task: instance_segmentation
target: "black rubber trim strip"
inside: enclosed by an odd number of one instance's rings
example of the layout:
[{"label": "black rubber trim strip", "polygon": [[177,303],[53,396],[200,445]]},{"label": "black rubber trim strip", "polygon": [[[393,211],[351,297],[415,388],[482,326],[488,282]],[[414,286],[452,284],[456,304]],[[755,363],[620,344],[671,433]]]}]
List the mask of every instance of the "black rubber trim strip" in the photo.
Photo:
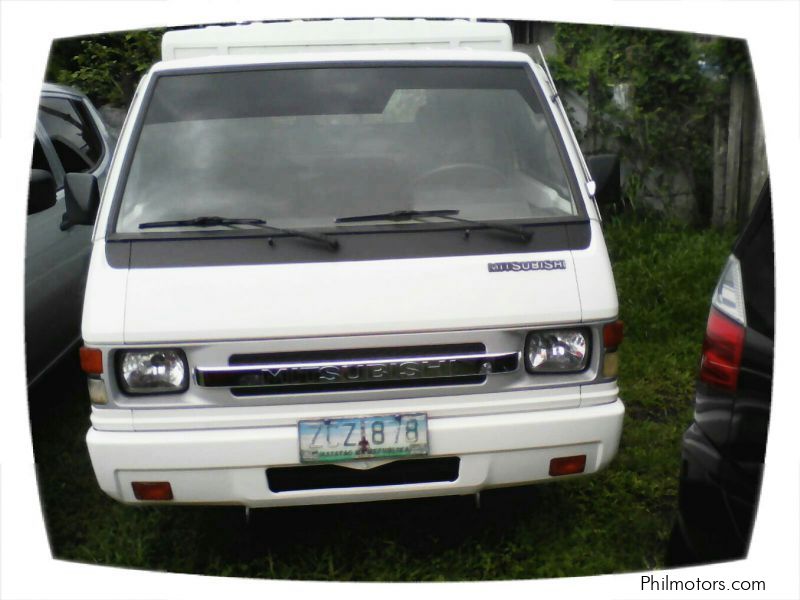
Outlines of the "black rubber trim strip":
[{"label": "black rubber trim strip", "polygon": [[288,352],[234,354],[229,357],[228,364],[233,366],[269,363],[312,362],[370,359],[389,359],[407,356],[431,356],[449,354],[485,353],[486,349],[485,344],[478,342],[468,343],[369,348],[319,350]]},{"label": "black rubber trim strip", "polygon": [[341,262],[505,254],[516,253],[538,253],[586,249],[591,241],[590,222],[586,220],[580,222],[541,224],[530,228],[534,234],[531,242],[523,243],[510,238],[506,233],[491,230],[475,231],[466,239],[462,228],[449,226],[441,229],[419,229],[388,232],[363,232],[338,235],[340,250],[333,252],[300,238],[273,238],[273,245],[269,245],[265,235],[208,236],[200,237],[132,240],[106,243],[106,260],[111,267],[125,269],[188,267]]},{"label": "black rubber trim strip", "polygon": [[487,379],[486,375],[476,375],[472,376],[446,377],[424,379],[377,381],[372,381],[324,384],[298,385],[274,385],[254,387],[235,387],[229,388],[234,397],[249,397],[288,394],[307,394],[333,392],[373,390],[394,390],[401,389],[477,385],[485,383]]},{"label": "black rubber trim strip", "polygon": [[460,457],[444,457],[439,458],[399,460],[366,470],[353,469],[336,465],[314,465],[295,467],[279,467],[266,469],[266,475],[269,489],[274,493],[325,489],[370,487],[456,481],[459,475]]}]

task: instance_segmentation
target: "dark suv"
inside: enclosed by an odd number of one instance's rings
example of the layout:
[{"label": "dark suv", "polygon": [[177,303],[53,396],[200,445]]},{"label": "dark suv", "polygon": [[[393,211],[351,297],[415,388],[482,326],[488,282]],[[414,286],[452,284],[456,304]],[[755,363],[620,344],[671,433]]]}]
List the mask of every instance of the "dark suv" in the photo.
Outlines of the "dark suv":
[{"label": "dark suv", "polygon": [[734,559],[746,556],[758,500],[765,454],[771,402],[775,304],[773,230],[770,184],[767,180],[745,229],[735,243],[714,293],[706,331],[696,392],[694,421],[684,435],[679,493],[679,516],[671,537],[667,560],[672,566]]}]

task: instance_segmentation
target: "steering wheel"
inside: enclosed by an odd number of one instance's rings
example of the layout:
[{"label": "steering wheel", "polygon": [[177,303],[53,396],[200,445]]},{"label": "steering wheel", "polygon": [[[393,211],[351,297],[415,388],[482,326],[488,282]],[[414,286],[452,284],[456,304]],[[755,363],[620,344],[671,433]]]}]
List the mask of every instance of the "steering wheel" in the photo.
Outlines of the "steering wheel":
[{"label": "steering wheel", "polygon": [[451,179],[462,172],[469,172],[473,173],[473,178],[469,179],[470,185],[479,184],[487,185],[486,175],[490,177],[490,183],[504,184],[507,180],[507,175],[497,168],[486,164],[463,162],[465,163],[454,163],[440,166],[429,170],[415,177],[411,182],[411,186],[417,186],[424,183],[433,183],[437,179]]}]

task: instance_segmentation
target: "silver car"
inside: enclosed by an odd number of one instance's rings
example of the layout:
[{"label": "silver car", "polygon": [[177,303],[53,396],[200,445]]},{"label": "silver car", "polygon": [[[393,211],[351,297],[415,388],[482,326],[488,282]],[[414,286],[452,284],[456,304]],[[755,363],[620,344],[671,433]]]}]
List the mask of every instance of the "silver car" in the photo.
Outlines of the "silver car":
[{"label": "silver car", "polygon": [[116,140],[89,99],[78,91],[64,86],[45,83],[42,89],[36,124],[28,205],[25,265],[25,333],[28,385],[35,383],[43,374],[79,342],[83,292],[89,260],[91,227],[71,225],[67,216],[65,197],[65,180],[68,173],[86,173],[94,175],[101,187],[107,174]]}]

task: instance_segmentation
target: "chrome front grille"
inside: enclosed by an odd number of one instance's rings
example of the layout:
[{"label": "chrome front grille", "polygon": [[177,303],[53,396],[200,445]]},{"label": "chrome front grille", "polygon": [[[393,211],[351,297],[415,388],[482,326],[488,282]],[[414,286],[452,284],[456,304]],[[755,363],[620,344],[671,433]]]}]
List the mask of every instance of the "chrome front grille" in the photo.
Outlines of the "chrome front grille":
[{"label": "chrome front grille", "polygon": [[361,349],[335,352],[310,352],[231,356],[228,365],[219,367],[196,367],[195,379],[198,386],[206,388],[229,388],[234,395],[241,396],[334,391],[479,384],[495,373],[514,373],[520,366],[520,352],[486,353],[483,344],[458,344],[445,346],[417,346],[413,347]]},{"label": "chrome front grille", "polygon": [[[580,373],[531,375],[524,367],[521,354],[530,328],[516,328],[402,333],[315,338],[215,341],[182,345],[191,369],[190,385],[187,393],[161,396],[128,396],[116,390],[115,377],[111,382],[114,390],[108,407],[138,410],[136,419],[169,428],[169,421],[159,422],[159,410],[180,407],[200,408],[263,407],[273,423],[275,419],[288,419],[292,422],[304,415],[313,418],[333,414],[347,403],[381,402],[381,411],[372,406],[365,413],[378,414],[388,405],[391,411],[431,411],[434,407],[471,406],[495,405],[507,397],[499,392],[509,392],[508,401],[514,403],[519,399],[514,392],[550,390],[548,396],[536,401],[547,406],[572,406],[576,402],[571,387],[596,381],[602,352],[592,352],[589,368]],[[469,360],[489,356],[509,358],[492,362],[492,372],[471,375],[469,370],[458,372],[462,376],[452,377],[386,379],[287,385],[270,384],[253,387],[210,386],[208,377],[218,371],[225,373],[229,367],[259,367],[273,365],[317,363],[336,366],[342,361],[366,361],[391,362],[414,357],[428,359],[467,355]],[[592,348],[601,348],[602,328],[592,326]],[[326,403],[333,405],[328,411],[317,408]]]}]

